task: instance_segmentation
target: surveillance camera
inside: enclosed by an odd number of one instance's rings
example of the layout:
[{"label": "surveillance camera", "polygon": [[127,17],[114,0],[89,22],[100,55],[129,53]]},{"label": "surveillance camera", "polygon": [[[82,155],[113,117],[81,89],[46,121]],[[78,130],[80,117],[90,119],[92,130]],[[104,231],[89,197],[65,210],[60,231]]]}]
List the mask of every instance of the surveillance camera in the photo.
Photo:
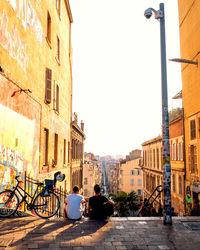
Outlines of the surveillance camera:
[{"label": "surveillance camera", "polygon": [[145,10],[144,15],[148,20],[152,15],[152,11],[151,8],[149,8]]}]

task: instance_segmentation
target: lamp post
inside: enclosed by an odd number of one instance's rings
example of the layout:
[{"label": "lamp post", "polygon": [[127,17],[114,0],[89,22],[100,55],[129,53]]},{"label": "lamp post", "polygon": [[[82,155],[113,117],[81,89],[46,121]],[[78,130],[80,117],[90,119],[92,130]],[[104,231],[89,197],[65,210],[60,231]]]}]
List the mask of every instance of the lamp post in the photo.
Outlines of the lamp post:
[{"label": "lamp post", "polygon": [[156,20],[160,21],[160,34],[161,56],[161,76],[162,82],[161,80],[162,86],[162,145],[163,151],[162,153],[163,161],[164,177],[163,175],[164,189],[164,203],[163,220],[164,224],[168,224],[171,225],[172,223],[171,210],[171,174],[170,155],[169,132],[168,106],[167,83],[166,60],[166,55],[165,32],[165,24],[164,7],[164,3],[160,3],[160,8],[157,12],[156,10],[152,8],[148,8],[144,13],[145,16],[148,20],[152,15],[153,12]]}]

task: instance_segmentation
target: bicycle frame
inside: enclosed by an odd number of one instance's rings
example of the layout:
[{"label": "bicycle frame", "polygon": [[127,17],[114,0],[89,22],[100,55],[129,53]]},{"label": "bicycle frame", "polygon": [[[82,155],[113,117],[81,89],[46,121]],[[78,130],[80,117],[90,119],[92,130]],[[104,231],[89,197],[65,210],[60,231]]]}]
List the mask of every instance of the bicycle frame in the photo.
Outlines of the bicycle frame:
[{"label": "bicycle frame", "polygon": [[[33,195],[31,195],[25,190],[21,187],[19,185],[20,182],[18,182],[16,187],[14,188],[13,192],[17,195],[19,193],[22,199],[19,204],[19,205],[23,203],[24,202],[26,203],[29,208],[30,206],[31,211],[32,210],[32,206],[31,206],[35,197],[38,192],[39,186],[39,184],[34,183],[38,186],[37,187]],[[27,196],[31,198],[31,202],[29,204],[26,199],[27,197]],[[23,195],[21,192],[22,190],[24,193]],[[15,192],[17,191],[18,193]]]}]

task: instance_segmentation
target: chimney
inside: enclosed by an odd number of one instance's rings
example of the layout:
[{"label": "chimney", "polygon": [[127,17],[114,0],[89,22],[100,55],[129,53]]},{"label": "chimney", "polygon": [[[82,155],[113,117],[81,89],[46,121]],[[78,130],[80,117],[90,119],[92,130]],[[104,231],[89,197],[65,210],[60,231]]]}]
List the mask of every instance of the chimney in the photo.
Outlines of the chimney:
[{"label": "chimney", "polygon": [[84,133],[84,123],[81,119],[81,129]]}]

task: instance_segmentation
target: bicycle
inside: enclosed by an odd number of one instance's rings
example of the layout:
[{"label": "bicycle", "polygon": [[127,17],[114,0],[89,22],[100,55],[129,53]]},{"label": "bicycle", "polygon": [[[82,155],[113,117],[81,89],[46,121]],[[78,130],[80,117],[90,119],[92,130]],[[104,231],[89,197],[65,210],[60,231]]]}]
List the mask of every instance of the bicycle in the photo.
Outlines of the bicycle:
[{"label": "bicycle", "polygon": [[[37,187],[33,195],[31,195],[18,184],[23,182],[19,180],[19,176],[16,176],[15,179],[17,182],[16,188],[15,186],[13,190],[6,190],[0,193],[0,217],[9,217],[12,215],[14,215],[20,205],[25,202],[27,206],[27,210],[32,211],[34,210],[37,215],[42,218],[49,218],[54,216],[58,211],[60,207],[60,203],[59,198],[55,193],[55,185],[57,181],[63,181],[66,176],[59,171],[54,174],[54,180],[49,180],[45,179],[45,184],[40,182],[33,182]],[[28,196],[31,199],[29,203],[27,200]],[[40,187],[42,191],[38,193]],[[22,200],[18,199],[20,194],[21,199]],[[23,191],[24,195],[20,192]]]}]

